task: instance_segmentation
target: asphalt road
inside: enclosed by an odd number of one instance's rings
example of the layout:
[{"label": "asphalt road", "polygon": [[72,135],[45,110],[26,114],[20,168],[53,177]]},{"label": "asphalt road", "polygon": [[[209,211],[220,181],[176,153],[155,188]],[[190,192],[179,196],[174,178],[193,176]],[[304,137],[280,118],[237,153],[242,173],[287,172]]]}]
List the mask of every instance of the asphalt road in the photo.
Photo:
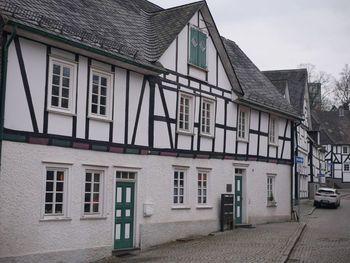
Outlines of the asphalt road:
[{"label": "asphalt road", "polygon": [[[338,209],[328,208],[318,208],[310,215],[305,219],[307,226],[293,250],[287,262],[291,263],[300,262],[316,262],[320,263],[324,262],[337,263],[339,262],[350,263],[350,195],[346,196],[342,197],[340,206]],[[342,192],[341,188],[339,191]]]}]

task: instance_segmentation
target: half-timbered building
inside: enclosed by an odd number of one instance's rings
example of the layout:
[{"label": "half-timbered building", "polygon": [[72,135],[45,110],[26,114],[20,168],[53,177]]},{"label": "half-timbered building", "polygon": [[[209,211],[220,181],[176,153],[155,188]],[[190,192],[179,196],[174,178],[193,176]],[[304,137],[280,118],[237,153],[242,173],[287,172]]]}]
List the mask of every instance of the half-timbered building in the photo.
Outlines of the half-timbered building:
[{"label": "half-timbered building", "polygon": [[29,255],[34,262],[50,260],[86,262],[109,255],[113,249],[143,248],[190,235],[205,234],[219,230],[220,194],[229,193],[235,194],[235,223],[240,224],[290,220],[294,150],[293,143],[294,123],[300,119],[299,114],[239,48],[234,42],[220,37],[205,0],[169,9],[163,9],[145,0],[125,1],[120,0],[76,1],[11,0],[0,2],[2,49],[1,99],[0,254],[1,259],[24,261]]},{"label": "half-timbered building", "polygon": [[313,112],[313,123],[319,127],[321,133],[320,138],[320,143],[326,148],[325,159],[327,163],[326,168],[326,178],[329,185],[341,188],[346,188],[350,187],[350,136],[349,132],[350,126],[350,112],[344,109],[340,106],[338,110],[323,112]]}]

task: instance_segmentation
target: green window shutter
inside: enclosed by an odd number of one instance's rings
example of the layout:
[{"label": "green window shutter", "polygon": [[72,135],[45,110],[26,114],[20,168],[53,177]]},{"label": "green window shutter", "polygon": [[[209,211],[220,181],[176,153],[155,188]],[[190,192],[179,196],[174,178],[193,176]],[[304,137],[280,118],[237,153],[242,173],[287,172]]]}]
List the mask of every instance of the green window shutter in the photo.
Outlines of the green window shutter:
[{"label": "green window shutter", "polygon": [[199,46],[198,35],[198,30],[194,29],[196,28],[191,27],[190,38],[190,63],[195,64],[193,65],[198,65],[198,50]]},{"label": "green window shutter", "polygon": [[206,42],[207,38],[206,34],[198,31],[198,36],[199,41],[198,50],[198,63],[197,65],[202,68],[206,68],[206,56],[207,44]]}]

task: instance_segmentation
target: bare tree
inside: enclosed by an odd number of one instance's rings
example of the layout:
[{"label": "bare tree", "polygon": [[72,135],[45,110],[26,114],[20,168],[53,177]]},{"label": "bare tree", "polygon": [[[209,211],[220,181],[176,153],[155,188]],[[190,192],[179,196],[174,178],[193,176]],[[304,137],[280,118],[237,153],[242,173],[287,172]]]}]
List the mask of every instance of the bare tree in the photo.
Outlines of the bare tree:
[{"label": "bare tree", "polygon": [[335,82],[335,93],[337,101],[343,105],[344,109],[349,110],[350,98],[350,68],[348,64],[345,64],[344,68],[340,74],[340,78]]},{"label": "bare tree", "polygon": [[334,103],[333,94],[334,96],[334,86],[333,88],[334,79],[331,75],[323,71],[318,71],[315,65],[307,63],[297,65],[300,68],[306,68],[308,73],[308,83],[313,83],[316,90],[317,88],[321,89],[321,94],[314,92],[309,92],[309,98],[310,108],[314,110],[323,110],[321,111],[329,110]]}]

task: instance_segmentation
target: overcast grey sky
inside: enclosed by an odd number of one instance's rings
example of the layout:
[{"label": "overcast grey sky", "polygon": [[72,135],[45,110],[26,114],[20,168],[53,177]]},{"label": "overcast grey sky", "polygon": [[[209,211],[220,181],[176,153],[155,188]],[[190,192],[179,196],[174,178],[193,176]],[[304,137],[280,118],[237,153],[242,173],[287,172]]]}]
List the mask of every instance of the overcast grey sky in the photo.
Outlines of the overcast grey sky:
[{"label": "overcast grey sky", "polygon": [[[236,42],[240,47],[261,70],[284,69],[296,68],[300,63],[310,63],[316,65],[317,70],[321,70],[331,74],[336,78],[346,63],[350,65],[350,0],[233,0],[206,0],[220,34]],[[184,0],[149,0],[164,8],[190,3],[196,1]]]}]

